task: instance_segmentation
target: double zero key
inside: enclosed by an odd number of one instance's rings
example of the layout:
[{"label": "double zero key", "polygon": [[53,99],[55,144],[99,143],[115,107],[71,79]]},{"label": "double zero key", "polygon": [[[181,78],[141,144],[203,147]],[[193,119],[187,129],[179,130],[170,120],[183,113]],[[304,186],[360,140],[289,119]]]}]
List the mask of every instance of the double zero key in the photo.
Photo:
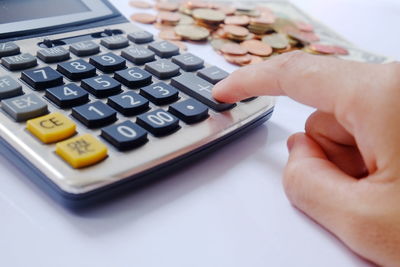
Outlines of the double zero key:
[{"label": "double zero key", "polygon": [[162,109],[158,109],[153,111],[143,114],[137,117],[136,123],[143,127],[155,136],[163,136],[168,135],[176,131],[180,128],[179,124],[179,120],[173,115],[168,112]]}]

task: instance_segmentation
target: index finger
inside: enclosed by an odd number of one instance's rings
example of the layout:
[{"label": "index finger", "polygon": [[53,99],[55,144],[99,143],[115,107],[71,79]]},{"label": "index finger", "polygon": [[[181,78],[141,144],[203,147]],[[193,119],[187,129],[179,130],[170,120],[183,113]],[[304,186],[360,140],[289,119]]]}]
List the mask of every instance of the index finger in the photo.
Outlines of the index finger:
[{"label": "index finger", "polygon": [[227,78],[216,85],[213,90],[213,96],[218,100],[224,102],[236,102],[253,96],[270,95],[286,95],[301,103],[311,106],[328,113],[335,113],[336,108],[342,109],[346,104],[350,104],[361,94],[365,94],[369,89],[378,90],[390,86],[394,83],[393,78],[395,75],[389,65],[368,64],[342,60],[329,57],[311,55],[301,52],[293,52],[275,57],[262,63],[245,67],[234,72]]}]

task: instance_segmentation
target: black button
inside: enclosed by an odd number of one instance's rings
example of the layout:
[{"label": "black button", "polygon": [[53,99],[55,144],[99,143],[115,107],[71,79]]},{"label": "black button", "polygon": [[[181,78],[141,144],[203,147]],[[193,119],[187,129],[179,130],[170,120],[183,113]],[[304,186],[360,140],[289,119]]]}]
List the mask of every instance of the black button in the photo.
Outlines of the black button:
[{"label": "black button", "polygon": [[133,42],[139,44],[147,43],[153,41],[154,39],[152,34],[146,31],[137,31],[132,33],[131,32],[128,36],[128,39]]},{"label": "black button", "polygon": [[167,79],[175,76],[179,74],[179,66],[166,59],[163,59],[148,63],[145,65],[145,69],[150,72],[154,75],[158,77],[160,79]]},{"label": "black button", "polygon": [[208,109],[205,105],[194,99],[188,99],[171,105],[168,111],[183,121],[188,124],[191,124],[199,122],[204,120],[209,117],[208,113]]},{"label": "black button", "polygon": [[125,70],[115,72],[114,78],[119,81],[126,86],[130,88],[136,88],[150,84],[152,80],[152,77],[150,73],[137,67],[133,67]]},{"label": "black button", "polygon": [[63,84],[63,76],[59,73],[51,68],[47,66],[47,67],[36,69],[26,71],[22,72],[21,79],[35,89],[39,90],[56,86]]},{"label": "black button", "polygon": [[104,46],[109,49],[118,49],[126,47],[129,45],[129,42],[127,38],[122,35],[113,35],[115,36],[111,36],[103,38],[100,43]]},{"label": "black button", "polygon": [[112,53],[106,53],[106,54],[95,56],[90,58],[89,63],[93,65],[97,68],[105,73],[110,73],[119,70],[124,69],[126,66],[126,62],[123,58]]},{"label": "black button", "polygon": [[72,110],[72,116],[79,120],[82,123],[89,128],[96,128],[104,126],[112,123],[117,120],[116,111],[99,100],[95,102],[86,104],[81,106],[75,107]]},{"label": "black button", "polygon": [[167,112],[162,109],[158,109],[138,116],[136,123],[138,124],[150,132],[155,136],[164,136],[170,134],[174,132],[180,128],[179,124],[179,120],[173,115]]},{"label": "black button", "polygon": [[137,65],[141,65],[155,60],[155,53],[146,48],[142,46],[137,45],[133,45],[121,51],[121,56],[125,58],[131,62]]},{"label": "black button", "polygon": [[138,125],[128,120],[122,123],[116,125],[112,125],[102,129],[101,136],[113,145],[119,150],[124,151],[132,149],[144,144],[148,141],[147,135],[147,131]]},{"label": "black button", "polygon": [[16,55],[20,53],[20,49],[15,43],[11,42],[7,42],[3,43],[0,43],[0,58],[7,56],[11,56]]},{"label": "black button", "polygon": [[77,56],[88,56],[96,54],[100,52],[100,48],[99,45],[92,41],[85,41],[76,43],[70,45],[69,50]]},{"label": "black button", "polygon": [[152,102],[157,105],[163,105],[168,104],[174,102],[179,99],[179,95],[178,90],[171,86],[163,82],[159,82],[154,84],[144,87],[140,90],[140,94],[148,99]]},{"label": "black button", "polygon": [[57,70],[68,78],[75,81],[76,80],[80,80],[86,78],[92,77],[96,75],[96,68],[82,59],[78,59],[78,60],[71,61],[58,64],[57,66]]},{"label": "black button", "polygon": [[204,60],[190,53],[186,53],[184,54],[172,57],[172,62],[173,62],[181,67],[183,70],[188,71],[194,71],[203,68],[204,64]]},{"label": "black button", "polygon": [[179,54],[179,47],[167,41],[160,41],[162,42],[157,42],[150,44],[149,44],[148,48],[154,52],[160,57],[164,58],[168,58]]},{"label": "black button", "polygon": [[149,108],[149,102],[147,99],[136,93],[131,91],[129,91],[115,96],[109,97],[108,100],[107,104],[122,114],[126,116],[133,116],[144,112],[148,110]]},{"label": "black button", "polygon": [[45,93],[45,96],[61,108],[68,108],[84,104],[89,101],[88,93],[80,87],[73,83],[47,89]]},{"label": "black button", "polygon": [[112,78],[107,75],[102,75],[98,76],[82,80],[81,87],[88,91],[89,92],[93,95],[99,98],[106,97],[117,94],[121,91],[121,84]]},{"label": "black button", "polygon": [[33,67],[37,65],[37,58],[32,55],[28,53],[23,53],[23,54],[5,57],[2,58],[1,62],[3,66],[4,66],[9,70],[20,70],[27,69]]},{"label": "black button", "polygon": [[227,110],[232,108],[237,104],[223,103],[218,101],[213,98],[212,93],[213,84],[210,83],[200,78],[192,73],[184,73],[177,77],[172,78],[171,83],[173,86],[190,96],[198,100],[204,104],[219,112]]},{"label": "black button", "polygon": [[70,55],[69,51],[68,51],[62,47],[51,47],[53,48],[48,48],[42,49],[37,52],[37,57],[43,61],[47,63],[52,63],[59,62],[70,59]]},{"label": "black button", "polygon": [[215,66],[213,66],[200,70],[197,74],[198,76],[209,82],[213,84],[215,84],[229,76],[229,73]]}]

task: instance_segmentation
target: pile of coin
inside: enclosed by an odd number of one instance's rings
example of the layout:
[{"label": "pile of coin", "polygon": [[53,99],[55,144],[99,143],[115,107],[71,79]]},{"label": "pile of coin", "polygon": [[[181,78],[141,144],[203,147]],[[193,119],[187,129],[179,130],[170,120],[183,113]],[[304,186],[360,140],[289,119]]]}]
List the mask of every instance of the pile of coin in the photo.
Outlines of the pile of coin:
[{"label": "pile of coin", "polygon": [[178,2],[159,1],[154,3],[138,0],[133,0],[129,3],[134,7],[143,9],[154,8],[159,12],[156,16],[148,13],[136,13],[131,16],[132,20],[142,23],[152,24],[160,30],[159,37],[173,42],[185,50],[185,45],[180,41],[187,41],[200,42],[209,41],[214,49],[229,62],[239,66],[258,63],[276,55],[295,50],[302,50],[309,53],[324,55],[347,55],[348,51],[343,47],[320,43],[320,38],[316,33],[312,24],[302,21],[298,21],[280,17],[267,7],[261,6],[254,8],[236,8],[230,5],[205,2],[199,0]]}]

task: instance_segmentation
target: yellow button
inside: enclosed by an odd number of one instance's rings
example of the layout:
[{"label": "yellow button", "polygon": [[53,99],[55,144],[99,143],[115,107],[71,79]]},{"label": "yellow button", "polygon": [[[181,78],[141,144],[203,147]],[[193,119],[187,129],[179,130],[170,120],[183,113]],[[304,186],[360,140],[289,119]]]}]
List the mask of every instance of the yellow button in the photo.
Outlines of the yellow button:
[{"label": "yellow button", "polygon": [[56,144],[56,153],[69,163],[72,167],[76,168],[80,168],[91,165],[95,164],[107,157],[107,147],[96,138],[89,134],[86,134],[81,136],[76,137],[60,142]]},{"label": "yellow button", "polygon": [[44,116],[33,119],[27,121],[27,129],[34,135],[44,143],[51,143],[63,140],[75,134],[76,130],[76,125],[69,119],[65,116],[60,113],[56,112],[57,113],[52,113]]}]

